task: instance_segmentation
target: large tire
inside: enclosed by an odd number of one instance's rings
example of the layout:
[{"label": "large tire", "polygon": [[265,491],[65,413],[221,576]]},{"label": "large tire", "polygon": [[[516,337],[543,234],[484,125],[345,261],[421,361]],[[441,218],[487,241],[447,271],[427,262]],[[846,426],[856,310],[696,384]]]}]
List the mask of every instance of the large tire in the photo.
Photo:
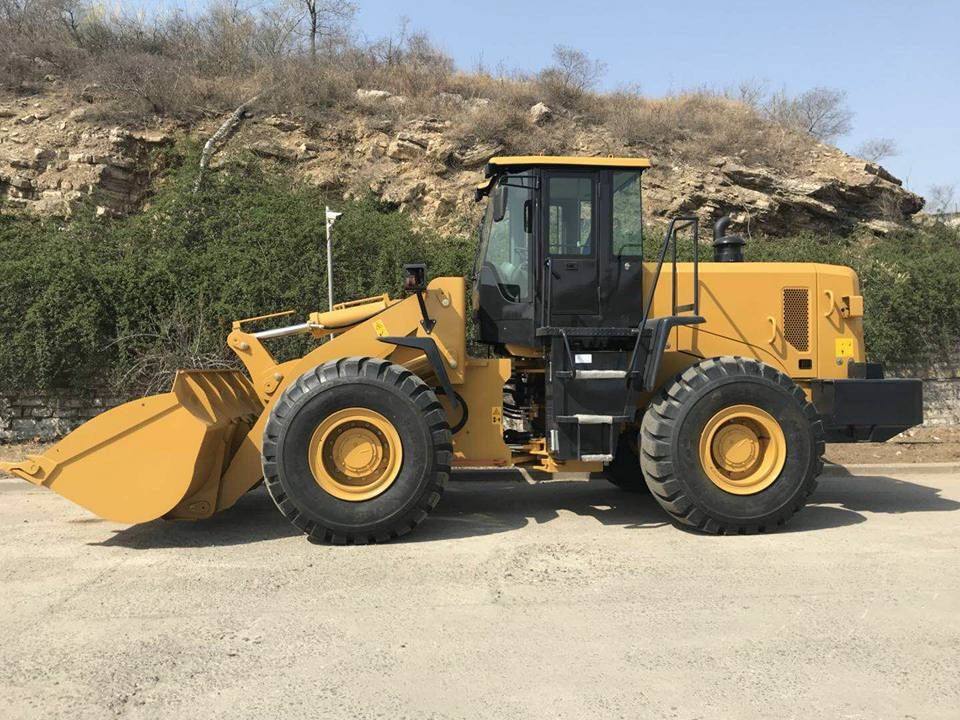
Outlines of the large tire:
[{"label": "large tire", "polygon": [[633,493],[647,493],[648,489],[642,471],[638,454],[638,431],[632,427],[623,432],[618,440],[616,452],[613,459],[605,468],[605,474],[608,481],[622,490]]},{"label": "large tire", "polygon": [[[705,360],[687,369],[664,387],[648,407],[641,424],[641,464],[647,484],[656,499],[677,523],[709,533],[753,533],[776,529],[804,505],[823,467],[824,433],[815,408],[791,379],[776,369],[751,359],[725,357]],[[731,442],[737,442],[747,426],[755,439],[744,444],[746,454],[727,453],[725,449],[737,447],[720,440],[723,418],[745,412],[748,419],[736,418]],[[731,462],[744,462],[743,480]],[[760,421],[751,428],[755,416]]]},{"label": "large tire", "polygon": [[[452,456],[452,440],[446,414],[431,388],[406,368],[378,358],[347,358],[325,364],[301,376],[286,389],[272,409],[263,438],[263,470],[266,487],[278,508],[293,524],[315,540],[340,544],[383,542],[405,534],[421,523],[438,503],[449,475]],[[368,476],[381,478],[378,484],[358,488],[353,496],[351,482],[332,458],[344,456],[349,450],[336,450],[337,437],[347,432],[366,433],[383,458]],[[338,416],[341,424],[328,432],[321,429]],[[334,471],[344,484],[330,479]]]}]

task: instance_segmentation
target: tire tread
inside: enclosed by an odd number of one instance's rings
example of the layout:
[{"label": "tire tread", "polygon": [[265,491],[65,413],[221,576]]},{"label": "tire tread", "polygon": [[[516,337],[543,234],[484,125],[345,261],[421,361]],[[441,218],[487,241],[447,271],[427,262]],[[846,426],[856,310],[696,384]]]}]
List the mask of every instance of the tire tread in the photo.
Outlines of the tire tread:
[{"label": "tire tread", "polygon": [[[663,387],[649,405],[641,423],[639,458],[645,481],[659,504],[678,524],[711,534],[743,534],[764,533],[773,527],[779,527],[804,506],[817,484],[817,477],[822,470],[825,439],[823,427],[815,408],[806,398],[802,390],[786,375],[768,365],[749,358],[727,356],[704,360],[686,369]],[[804,478],[802,490],[792,503],[780,509],[774,517],[747,523],[729,523],[713,517],[695,505],[675,475],[671,453],[671,442],[682,406],[711,381],[731,376],[739,376],[765,379],[786,390],[801,407],[813,429],[815,460],[813,470]]]},{"label": "tire tread", "polygon": [[[452,437],[446,416],[433,390],[416,375],[403,367],[382,359],[363,357],[350,357],[328,362],[302,375],[288,387],[275,403],[265,428],[262,452],[264,483],[276,506],[287,519],[316,542],[341,545],[383,543],[405,535],[423,522],[440,501],[449,477],[453,454]],[[307,393],[316,392],[323,384],[345,378],[364,378],[391,385],[405,395],[424,414],[433,441],[434,463],[428,486],[421,494],[415,506],[409,511],[395,520],[393,525],[367,532],[339,533],[317,522],[305,519],[293,501],[283,490],[279,476],[278,441],[281,427],[291,415],[297,400]]]}]

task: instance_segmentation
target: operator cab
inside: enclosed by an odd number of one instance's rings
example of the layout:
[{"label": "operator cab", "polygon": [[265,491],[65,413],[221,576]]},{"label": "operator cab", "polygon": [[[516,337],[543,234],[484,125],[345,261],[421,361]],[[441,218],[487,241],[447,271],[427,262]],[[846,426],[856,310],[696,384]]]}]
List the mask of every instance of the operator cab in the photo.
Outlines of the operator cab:
[{"label": "operator cab", "polygon": [[641,175],[652,164],[645,158],[527,157],[494,157],[486,167],[486,181],[477,190],[477,199],[488,198],[474,275],[474,307],[481,341],[504,349],[507,345],[540,348],[543,328],[635,328],[642,317],[642,269],[643,239]]},{"label": "operator cab", "polygon": [[[528,358],[542,358],[542,372],[516,371],[508,384],[512,403],[519,396],[543,407],[541,425],[531,426],[534,433],[546,437],[547,449],[554,459],[609,462],[615,454],[620,426],[635,419],[641,394],[652,390],[671,328],[704,322],[698,313],[697,252],[697,219],[692,217],[673,219],[645,278],[641,178],[651,161],[643,158],[498,157],[488,163],[485,182],[477,189],[477,199],[489,197],[474,276],[474,303],[480,341],[494,346],[499,353]],[[675,262],[677,222],[692,229],[694,302],[679,306],[675,281],[671,313],[658,316],[651,315],[653,296],[669,247]],[[523,410],[504,404],[504,415],[523,416]]]}]

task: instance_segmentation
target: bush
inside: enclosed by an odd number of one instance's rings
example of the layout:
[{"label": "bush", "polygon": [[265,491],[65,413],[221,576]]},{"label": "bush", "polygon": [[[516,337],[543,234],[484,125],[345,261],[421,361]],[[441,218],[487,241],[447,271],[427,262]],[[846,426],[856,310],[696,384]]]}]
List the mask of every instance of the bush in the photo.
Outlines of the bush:
[{"label": "bush", "polygon": [[579,109],[586,95],[593,90],[606,72],[606,65],[599,61],[593,60],[580,50],[565,45],[556,45],[553,50],[553,65],[542,70],[537,77],[537,83],[546,101],[555,105],[571,109]]},{"label": "bush", "polygon": [[765,110],[771,119],[784,126],[794,128],[824,142],[833,142],[839,137],[848,134],[852,127],[853,114],[846,105],[846,92],[826,87],[817,87],[806,91],[795,97],[790,97],[783,91],[775,93],[768,99]]},{"label": "bush", "polygon": [[803,151],[812,147],[812,140],[805,134],[767,120],[756,110],[748,105],[707,90],[703,90],[665,98],[649,99],[630,92],[618,92],[598,98],[600,120],[628,146],[634,145],[660,152],[670,151],[685,161],[699,163],[715,155],[736,157],[748,164],[757,164],[786,169],[789,163],[804,155]]},{"label": "bush", "polygon": [[[198,196],[191,193],[197,158],[197,148],[189,148],[183,163],[169,172],[147,210],[136,216],[116,219],[98,218],[88,209],[67,224],[0,215],[0,334],[6,339],[0,359],[0,389],[111,388],[123,393],[154,391],[168,384],[174,368],[185,365],[220,366],[234,361],[223,345],[232,320],[290,308],[305,312],[326,308],[325,204],[329,199],[315,187],[295,182],[253,158],[235,162],[209,177]],[[412,229],[409,217],[367,201],[334,204],[345,213],[334,230],[334,298],[341,300],[401,291],[401,264],[426,259],[433,274],[464,274],[472,257],[473,241],[447,241]],[[280,343],[283,357],[301,353],[307,341]]]}]

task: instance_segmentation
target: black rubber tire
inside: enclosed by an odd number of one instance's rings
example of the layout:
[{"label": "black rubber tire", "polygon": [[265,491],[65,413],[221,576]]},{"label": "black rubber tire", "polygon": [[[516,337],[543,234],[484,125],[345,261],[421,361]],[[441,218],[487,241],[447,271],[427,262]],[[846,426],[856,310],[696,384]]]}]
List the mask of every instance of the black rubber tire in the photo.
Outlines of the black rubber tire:
[{"label": "black rubber tire", "polygon": [[[262,457],[265,485],[278,508],[293,524],[315,540],[337,544],[361,544],[386,541],[402,536],[421,523],[438,503],[448,479],[452,457],[452,438],[446,415],[432,389],[408,369],[381,359],[355,357],[329,362],[301,376],[287,388],[274,405],[264,432]],[[399,473],[387,490],[375,497],[359,502],[342,500],[326,492],[316,481],[308,463],[308,444],[317,425],[330,414],[348,407],[362,407],[377,411],[392,422],[401,439],[403,458]]]},{"label": "black rubber tire", "polygon": [[[816,486],[817,477],[823,469],[824,436],[822,424],[814,407],[791,379],[772,367],[751,359],[723,357],[700,361],[666,384],[647,408],[641,426],[641,465],[647,485],[659,503],[679,524],[712,534],[753,533],[776,529],[802,507]],[[699,438],[706,423],[719,409],[741,403],[752,404],[768,412],[778,421],[786,439],[786,461],[780,474],[769,487],[750,495],[736,495],[725,491],[713,483],[704,472],[699,455]]]},{"label": "black rubber tire", "polygon": [[636,493],[648,493],[648,488],[640,465],[638,441],[638,432],[634,427],[623,432],[618,440],[616,452],[613,459],[605,468],[605,476],[610,483],[627,492]]}]

